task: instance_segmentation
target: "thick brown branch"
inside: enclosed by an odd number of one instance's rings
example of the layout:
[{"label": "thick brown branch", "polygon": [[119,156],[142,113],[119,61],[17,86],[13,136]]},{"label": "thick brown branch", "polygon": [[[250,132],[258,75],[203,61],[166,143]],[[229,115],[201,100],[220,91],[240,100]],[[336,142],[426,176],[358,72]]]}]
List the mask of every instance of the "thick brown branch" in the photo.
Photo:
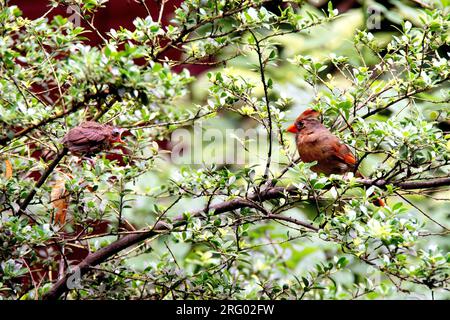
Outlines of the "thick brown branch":
[{"label": "thick brown branch", "polygon": [[[414,180],[402,182],[392,183],[395,186],[399,188],[404,190],[423,189],[435,188],[443,186],[447,186],[450,185],[450,177],[444,177],[442,178],[438,178],[427,180]],[[363,179],[359,181],[362,184],[368,186],[374,185],[382,188],[389,184],[386,180],[373,180]]]},{"label": "thick brown branch", "polygon": [[[170,230],[165,223],[157,223],[152,229],[138,233],[128,235],[95,252],[90,254],[77,266],[80,278],[87,273],[91,267],[95,266],[105,261],[110,257],[127,248],[161,233],[170,233]],[[270,187],[260,192],[260,195],[253,194],[248,199],[238,198],[205,207],[201,210],[191,213],[191,217],[201,217],[207,214],[214,215],[242,208],[255,206],[254,202],[284,198],[289,195],[297,195],[299,191],[296,187],[292,186],[287,188],[281,187]],[[419,181],[409,181],[397,183],[392,183],[396,186],[403,189],[414,189],[433,188],[446,185],[450,185],[450,177],[431,180]],[[71,273],[67,273],[42,297],[45,299],[58,299],[62,294],[68,290],[67,281],[71,277]],[[308,223],[292,218],[275,215],[271,215],[264,218],[267,219],[275,219],[287,221],[304,227],[316,232],[318,228]],[[358,181],[365,186],[375,185],[379,187],[383,187],[388,183],[383,180],[374,181],[372,180],[362,179]],[[173,220],[173,228],[187,224],[186,215],[181,215]]]}]

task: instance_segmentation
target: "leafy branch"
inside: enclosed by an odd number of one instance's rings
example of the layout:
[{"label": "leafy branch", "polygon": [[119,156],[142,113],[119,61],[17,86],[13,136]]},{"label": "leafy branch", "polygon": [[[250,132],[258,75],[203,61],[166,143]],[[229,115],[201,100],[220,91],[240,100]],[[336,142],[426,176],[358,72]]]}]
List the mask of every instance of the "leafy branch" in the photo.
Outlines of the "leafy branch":
[{"label": "leafy branch", "polygon": [[[76,266],[76,270],[80,272],[80,277],[89,272],[90,268],[100,264],[121,251],[127,248],[135,245],[142,241],[163,234],[167,234],[182,226],[186,225],[190,219],[195,218],[204,219],[205,215],[215,215],[243,208],[251,207],[255,207],[254,201],[265,201],[287,197],[287,195],[296,195],[300,191],[295,187],[270,187],[257,194],[250,195],[247,199],[239,198],[227,201],[214,205],[208,206],[198,211],[189,213],[189,215],[183,214],[173,219],[170,227],[165,223],[159,222],[149,229],[125,236],[105,247],[91,254]],[[416,189],[433,188],[450,185],[450,177],[423,181],[410,181],[402,182],[393,185],[399,188],[407,190]],[[67,285],[67,280],[73,273],[66,273],[63,277],[56,282],[48,292],[44,295],[44,299],[56,299],[68,290]],[[270,214],[263,217],[266,220],[283,220],[300,226],[315,232],[320,229],[310,224],[294,218]],[[362,185],[369,186],[375,185],[379,187],[385,187],[386,181],[358,180]]]}]

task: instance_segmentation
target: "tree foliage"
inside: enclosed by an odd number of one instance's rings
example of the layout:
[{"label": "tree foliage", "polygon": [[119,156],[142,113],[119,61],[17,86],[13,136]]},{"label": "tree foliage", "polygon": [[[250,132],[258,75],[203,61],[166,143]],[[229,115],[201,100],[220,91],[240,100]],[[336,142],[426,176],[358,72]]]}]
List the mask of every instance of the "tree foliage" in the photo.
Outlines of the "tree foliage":
[{"label": "tree foliage", "polygon": [[[175,11],[169,25],[164,26],[160,19],[167,9],[162,4],[159,16],[134,19],[134,29],[119,28],[102,35],[94,26],[95,12],[108,2],[99,0],[79,1],[52,1],[52,8],[70,5],[79,7],[81,19],[91,28],[78,27],[65,17],[26,19],[17,7],[3,4],[0,13],[0,297],[7,299],[67,298],[196,299],[332,299],[404,297],[448,297],[449,263],[447,229],[450,176],[448,85],[450,66],[448,58],[449,11],[443,0],[424,9],[413,2],[397,2],[392,12],[382,7],[383,19],[396,26],[389,31],[366,29],[364,8],[340,13],[330,4],[322,11],[302,1],[282,3],[276,10],[267,10],[270,1],[252,0],[184,1]],[[293,139],[283,131],[306,105],[320,111],[325,124],[354,150],[365,178],[334,175],[327,177],[310,171],[312,164],[299,162]],[[193,151],[200,161],[174,157],[174,134],[184,129],[193,140],[201,131],[252,128],[264,137],[255,142],[249,137],[226,133],[235,144],[244,146],[244,163],[229,161],[219,163],[204,155],[208,143]],[[126,145],[97,155],[94,162],[80,160],[62,148],[61,140],[67,130],[88,118],[128,129]],[[86,33],[95,31],[104,41],[98,46],[86,45]],[[206,64],[210,69],[206,74],[191,76],[189,66]],[[371,201],[379,196],[388,200],[385,207],[375,207]],[[181,59],[170,58],[170,50],[181,52]],[[229,152],[224,141],[214,150]],[[249,151],[257,142],[258,152]]]}]

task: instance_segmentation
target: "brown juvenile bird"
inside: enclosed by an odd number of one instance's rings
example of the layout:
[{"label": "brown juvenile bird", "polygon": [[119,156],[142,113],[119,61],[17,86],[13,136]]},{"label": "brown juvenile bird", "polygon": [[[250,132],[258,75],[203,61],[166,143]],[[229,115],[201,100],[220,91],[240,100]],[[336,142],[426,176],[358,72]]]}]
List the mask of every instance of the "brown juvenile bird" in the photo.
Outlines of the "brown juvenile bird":
[{"label": "brown juvenile bird", "polygon": [[63,138],[62,142],[65,147],[75,155],[86,155],[96,153],[109,148],[116,142],[123,143],[121,136],[124,130],[124,129],[102,124],[92,121],[87,121],[82,123],[78,126],[71,129]]},{"label": "brown juvenile bird", "polygon": [[[317,164],[312,167],[311,170],[318,173],[324,173],[325,175],[336,174],[342,174],[355,171],[357,161],[354,155],[348,146],[341,142],[340,139],[330,132],[319,120],[320,112],[311,109],[307,109],[296,119],[295,123],[287,128],[287,131],[296,134],[296,144],[300,157],[303,162],[312,162],[317,161]],[[376,199],[374,204],[380,206],[384,206],[384,201],[381,199]],[[355,176],[362,176],[359,172],[355,172]]]}]

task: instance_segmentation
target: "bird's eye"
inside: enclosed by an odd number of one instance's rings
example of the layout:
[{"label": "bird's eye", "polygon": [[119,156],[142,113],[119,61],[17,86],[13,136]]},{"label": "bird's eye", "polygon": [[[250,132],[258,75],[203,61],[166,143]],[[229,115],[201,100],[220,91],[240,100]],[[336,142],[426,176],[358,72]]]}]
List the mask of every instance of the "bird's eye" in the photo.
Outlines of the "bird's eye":
[{"label": "bird's eye", "polygon": [[118,129],[113,129],[112,132],[112,134],[114,137],[119,136],[120,133]]},{"label": "bird's eye", "polygon": [[304,126],[304,123],[302,121],[298,121],[296,124],[297,130],[301,130]]}]

